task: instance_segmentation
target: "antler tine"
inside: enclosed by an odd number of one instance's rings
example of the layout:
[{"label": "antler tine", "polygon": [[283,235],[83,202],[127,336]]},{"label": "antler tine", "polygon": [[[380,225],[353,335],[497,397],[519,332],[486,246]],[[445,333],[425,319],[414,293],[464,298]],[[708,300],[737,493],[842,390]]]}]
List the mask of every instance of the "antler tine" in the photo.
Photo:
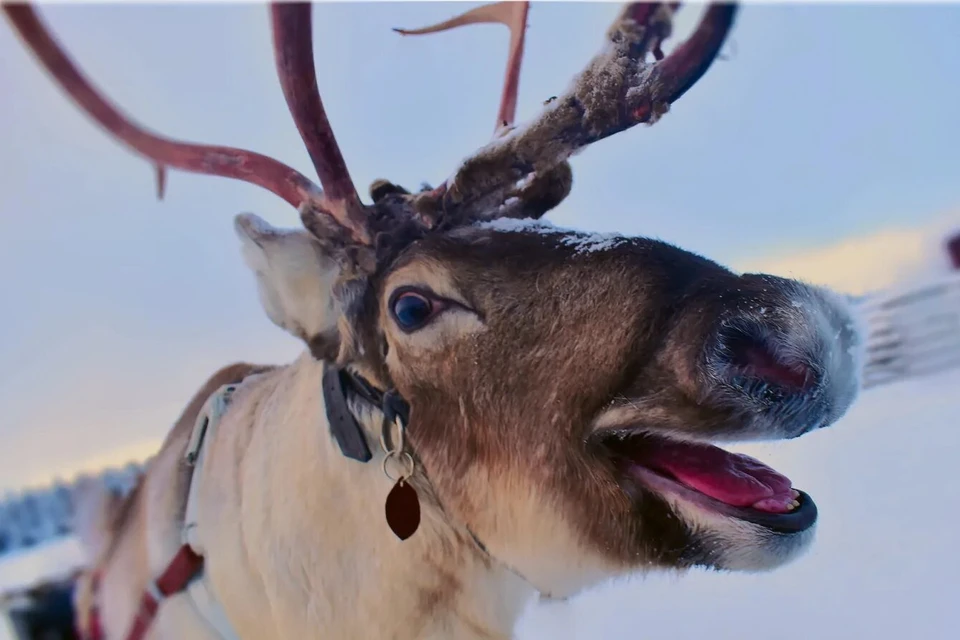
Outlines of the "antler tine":
[{"label": "antler tine", "polygon": [[480,6],[441,23],[417,29],[403,29],[397,28],[393,30],[403,35],[420,35],[445,31],[465,25],[483,23],[500,23],[506,25],[510,31],[509,51],[500,103],[498,111],[495,132],[514,123],[516,111],[520,72],[524,48],[529,2],[518,2],[509,0]]},{"label": "antler tine", "polygon": [[[480,6],[440,23],[418,29],[393,29],[403,35],[420,35],[440,32],[471,24],[484,23],[502,23],[510,29],[510,42],[501,98],[494,134],[498,136],[509,132],[515,121],[520,75],[530,3],[509,0]],[[523,185],[502,194],[500,201],[491,201],[490,205],[499,217],[539,217],[560,203],[569,193],[572,183],[572,171],[565,161],[549,171],[535,176]],[[422,211],[420,219],[432,226],[438,221],[437,215],[423,215]]]},{"label": "antler tine", "polygon": [[[661,43],[670,35],[673,14],[681,3],[628,3],[607,33],[607,45],[578,76],[566,93],[550,101],[538,117],[501,138],[494,140],[461,163],[454,175],[438,188],[414,197],[414,205],[421,218],[430,219],[455,213],[458,218],[467,219],[481,215],[494,203],[501,203],[520,180],[529,175],[544,175],[586,146],[641,123],[653,124],[691,87],[701,78],[717,56],[733,24],[737,9],[735,4],[713,4],[706,9],[693,35],[665,58],[660,50]],[[646,61],[650,53],[659,61],[652,64]]]},{"label": "antler tine", "polygon": [[[660,98],[664,102],[673,103],[683,95],[704,75],[718,55],[733,24],[736,12],[736,3],[710,5],[692,36],[680,45],[658,65],[653,68],[658,80],[664,83],[662,91],[665,95]],[[654,50],[659,51],[659,41]],[[673,3],[677,8],[680,3]],[[660,58],[664,55],[660,52]]]},{"label": "antler tine", "polygon": [[370,234],[367,228],[368,216],[359,198],[325,112],[317,85],[312,43],[312,7],[310,3],[273,2],[271,6],[271,16],[277,73],[289,109],[317,172],[326,195],[325,208],[363,244],[370,244]]},{"label": "antler tine", "polygon": [[260,154],[230,147],[192,144],[159,136],[134,123],[100,93],[93,86],[55,40],[32,7],[26,4],[4,4],[2,8],[18,33],[60,87],[90,116],[115,137],[136,152],[155,162],[157,167],[158,196],[162,198],[165,180],[165,168],[170,167],[197,173],[232,178],[258,185],[276,194],[295,207],[300,207],[306,201],[322,207],[323,195],[319,188],[302,174],[278,161]]}]

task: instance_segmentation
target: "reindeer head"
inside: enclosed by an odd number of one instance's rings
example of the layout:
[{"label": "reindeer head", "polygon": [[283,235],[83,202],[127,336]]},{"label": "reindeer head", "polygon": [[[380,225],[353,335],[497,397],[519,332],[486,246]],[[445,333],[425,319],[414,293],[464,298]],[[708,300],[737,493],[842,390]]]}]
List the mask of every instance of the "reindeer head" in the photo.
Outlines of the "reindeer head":
[{"label": "reindeer head", "polygon": [[264,306],[272,321],[303,340],[318,358],[355,371],[381,389],[396,389],[411,406],[408,441],[418,461],[416,481],[429,485],[446,518],[467,528],[493,555],[543,590],[568,594],[600,577],[637,568],[706,566],[738,570],[773,568],[793,558],[809,544],[818,514],[813,500],[763,463],[713,447],[713,441],[792,438],[836,422],[856,396],[857,337],[840,297],[794,281],[758,274],[738,275],[707,259],[655,240],[614,236],[599,238],[536,221],[565,198],[572,184],[568,158],[587,145],[641,123],[652,123],[708,70],[734,21],[735,5],[709,5],[692,37],[666,57],[660,50],[678,3],[627,4],[607,33],[605,46],[570,86],[530,123],[512,126],[528,4],[501,3],[482,7],[422,33],[480,21],[505,21],[514,34],[494,140],[463,162],[440,187],[413,193],[383,180],[371,186],[371,205],[360,202],[324,113],[314,77],[310,5],[277,3],[271,9],[278,73],[291,111],[324,187],[272,159],[236,149],[185,144],[160,138],[131,123],[90,87],[27,7],[4,8],[29,45],[73,98],[114,135],[159,165],[247,180],[270,189],[298,208],[306,230],[281,232],[249,213],[235,219],[248,263],[257,275]]}]

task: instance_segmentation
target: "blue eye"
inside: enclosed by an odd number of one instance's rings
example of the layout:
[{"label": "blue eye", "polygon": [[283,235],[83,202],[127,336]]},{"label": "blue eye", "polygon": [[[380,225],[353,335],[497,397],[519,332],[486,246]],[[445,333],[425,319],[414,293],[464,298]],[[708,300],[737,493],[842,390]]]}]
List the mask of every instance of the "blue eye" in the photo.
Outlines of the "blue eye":
[{"label": "blue eye", "polygon": [[431,300],[419,293],[409,291],[396,296],[392,303],[392,313],[398,325],[405,331],[412,331],[421,327],[435,314],[435,306]]}]

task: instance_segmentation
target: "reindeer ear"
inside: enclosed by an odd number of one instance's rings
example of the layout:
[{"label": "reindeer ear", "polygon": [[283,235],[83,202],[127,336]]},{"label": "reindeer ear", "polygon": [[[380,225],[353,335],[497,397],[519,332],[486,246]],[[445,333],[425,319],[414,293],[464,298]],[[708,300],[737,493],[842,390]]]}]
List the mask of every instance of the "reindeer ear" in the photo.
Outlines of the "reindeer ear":
[{"label": "reindeer ear", "polygon": [[338,321],[343,311],[332,292],[340,276],[340,263],[318,241],[305,231],[277,229],[254,214],[239,214],[234,221],[235,229],[242,243],[242,251],[246,263],[256,276],[262,305],[271,321],[293,335],[305,341],[319,358],[331,359],[336,356],[339,342]]}]

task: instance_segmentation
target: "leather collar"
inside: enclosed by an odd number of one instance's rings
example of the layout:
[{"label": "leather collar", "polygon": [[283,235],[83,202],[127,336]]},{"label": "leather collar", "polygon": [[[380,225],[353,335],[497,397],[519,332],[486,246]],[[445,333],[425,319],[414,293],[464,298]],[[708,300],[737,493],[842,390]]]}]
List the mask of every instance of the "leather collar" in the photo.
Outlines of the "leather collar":
[{"label": "leather collar", "polygon": [[385,420],[392,422],[397,416],[407,426],[410,412],[409,404],[395,390],[381,391],[357,374],[346,369],[341,369],[325,364],[322,383],[324,399],[329,426],[344,456],[363,463],[369,462],[372,456],[361,426],[349,408],[348,394],[355,395],[383,411]]}]

